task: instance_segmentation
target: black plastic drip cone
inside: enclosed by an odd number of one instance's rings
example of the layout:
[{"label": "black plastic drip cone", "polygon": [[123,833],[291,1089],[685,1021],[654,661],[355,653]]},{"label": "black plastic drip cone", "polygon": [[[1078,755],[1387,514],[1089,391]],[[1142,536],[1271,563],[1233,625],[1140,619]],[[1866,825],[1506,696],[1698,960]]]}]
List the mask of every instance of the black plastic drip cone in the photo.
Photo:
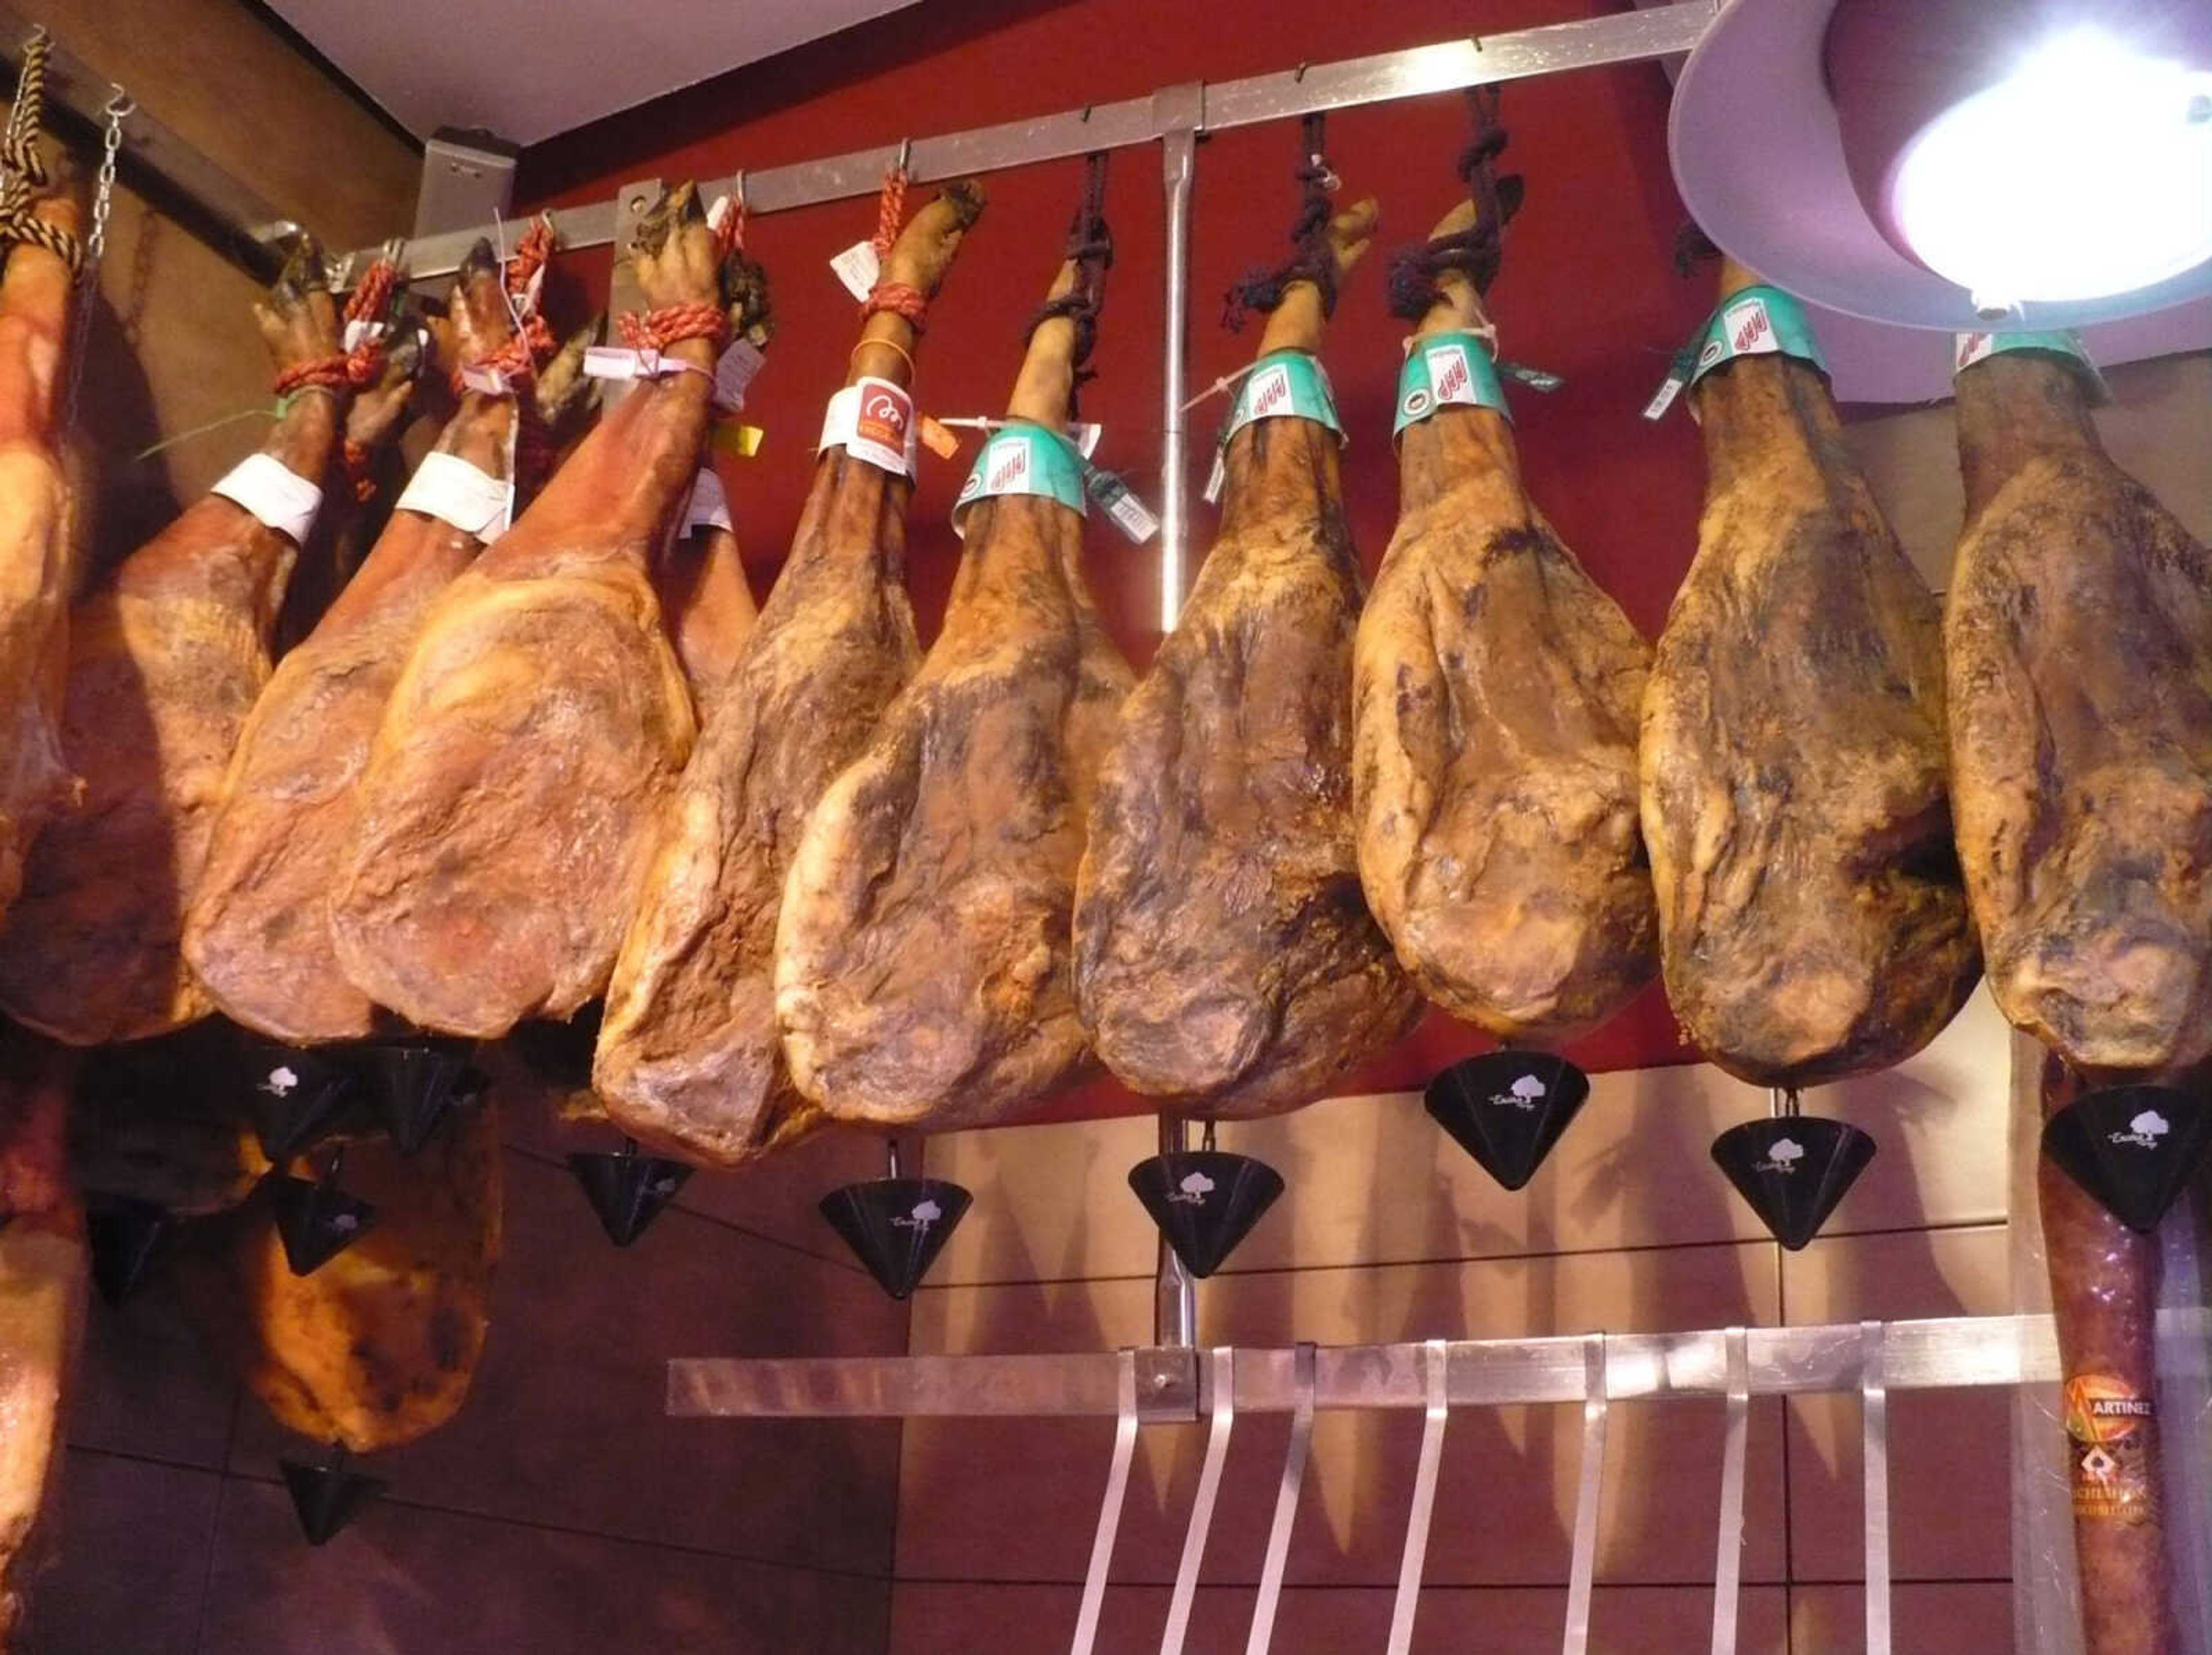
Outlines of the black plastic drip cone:
[{"label": "black plastic drip cone", "polygon": [[568,1157],[568,1165],[611,1241],[618,1247],[627,1247],[636,1240],[673,1199],[694,1169],[683,1162],[641,1154],[634,1141],[626,1141],[620,1152],[573,1152]]},{"label": "black plastic drip cone", "polygon": [[87,1234],[93,1281],[103,1300],[112,1308],[119,1308],[135,1294],[173,1223],[170,1212],[157,1204],[134,1197],[89,1191],[85,1197]]},{"label": "black plastic drip cone", "polygon": [[295,1275],[308,1276],[361,1238],[375,1223],[375,1208],[349,1194],[337,1185],[337,1160],[319,1180],[309,1181],[274,1171],[264,1178],[289,1267]]},{"label": "black plastic drip cone", "polygon": [[1738,1125],[1721,1134],[1711,1145],[1712,1158],[1771,1232],[1787,1250],[1800,1250],[1812,1239],[1875,1156],[1877,1148],[1872,1136],[1843,1121],[1811,1116],[1786,1115]]},{"label": "black plastic drip cone", "polygon": [[279,1460],[280,1468],[302,1533],[311,1545],[322,1546],[352,1522],[368,1503],[386,1491],[389,1485],[386,1480],[345,1469],[343,1451],[334,1449],[330,1464],[314,1465],[289,1459]]},{"label": "black plastic drip cone", "polygon": [[447,1112],[481,1096],[487,1077],[469,1062],[467,1049],[463,1043],[426,1040],[362,1047],[356,1058],[373,1104],[401,1156],[412,1156],[428,1142]]},{"label": "black plastic drip cone", "polygon": [[2169,1088],[2147,1085],[2129,1085],[2086,1093],[2052,1116],[2044,1125],[2043,1150],[2086,1191],[2131,1229],[2146,1235],[2154,1231],[2176,1198],[2200,1169],[2212,1144],[2212,1110],[2203,1100]]},{"label": "black plastic drip cone", "polygon": [[1211,1277],[1284,1191],[1284,1180],[1273,1168],[1254,1158],[1214,1149],[1168,1151],[1139,1163],[1128,1174],[1128,1183],[1186,1269],[1197,1279]]},{"label": "black plastic drip cone", "polygon": [[896,1300],[905,1300],[916,1287],[972,1203],[971,1192],[953,1182],[925,1177],[890,1177],[839,1187],[820,1201],[819,1211],[887,1293]]},{"label": "black plastic drip cone", "polygon": [[1508,1049],[1466,1059],[1438,1072],[1424,1092],[1426,1112],[1474,1159],[1508,1190],[1519,1190],[1528,1183],[1589,1098],[1589,1079],[1584,1072],[1557,1054]]},{"label": "black plastic drip cone", "polygon": [[262,1148],[271,1162],[279,1165],[309,1148],[336,1125],[355,1097],[355,1077],[340,1049],[301,1048],[256,1041],[247,1044],[242,1056],[242,1083],[248,1110]]}]

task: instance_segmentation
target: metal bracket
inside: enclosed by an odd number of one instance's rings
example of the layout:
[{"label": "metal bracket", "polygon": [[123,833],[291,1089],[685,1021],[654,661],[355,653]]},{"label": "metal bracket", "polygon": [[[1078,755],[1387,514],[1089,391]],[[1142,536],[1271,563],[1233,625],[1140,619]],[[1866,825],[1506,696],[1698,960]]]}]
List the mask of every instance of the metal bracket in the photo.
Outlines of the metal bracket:
[{"label": "metal bracket", "polygon": [[1861,1324],[1862,1363],[1860,1388],[1863,1410],[1863,1467],[1865,1532],[1866,1655],[1892,1655],[1891,1602],[1890,1520],[1887,1476],[1887,1379],[1885,1374],[1887,1330],[1882,1323],[1869,1320]]},{"label": "metal bracket", "polygon": [[1160,1655],[1182,1655],[1235,1420],[1234,1350],[1218,1347],[1207,1353],[1207,1381],[1212,1419],[1199,1484],[1193,1501]]},{"label": "metal bracket", "polygon": [[1146,1423],[1190,1422],[1199,1418],[1201,1404],[1197,1350],[1188,1347],[1150,1347],[1134,1351],[1140,1419]]},{"label": "metal bracket", "polygon": [[1120,1354],[1117,1393],[1117,1426],[1107,1481],[1070,1655],[1089,1655],[1095,1643],[1138,1434],[1139,1414],[1136,1353],[1126,1350]]},{"label": "metal bracket", "polygon": [[1311,1344],[1300,1344],[1294,1352],[1294,1374],[1297,1398],[1245,1655],[1268,1655],[1286,1570],[1288,1553],[1310,1447],[1314,1417],[1316,1349]]},{"label": "metal bracket", "polygon": [[1746,1469],[1750,1395],[1747,1329],[1737,1325],[1726,1329],[1728,1393],[1716,1570],[1716,1592],[1710,1655],[1736,1655],[1743,1545]]},{"label": "metal bracket", "polygon": [[1449,1343],[1441,1340],[1430,1340],[1424,1346],[1423,1364],[1426,1390],[1425,1421],[1387,1649],[1389,1655],[1410,1655],[1441,1463],[1441,1457],[1449,1413]]},{"label": "metal bracket", "polygon": [[1585,1344],[1584,1427],[1573,1538],[1563,1655],[1584,1655],[1588,1648],[1610,1398],[1607,1336],[1600,1331],[1588,1336]]}]

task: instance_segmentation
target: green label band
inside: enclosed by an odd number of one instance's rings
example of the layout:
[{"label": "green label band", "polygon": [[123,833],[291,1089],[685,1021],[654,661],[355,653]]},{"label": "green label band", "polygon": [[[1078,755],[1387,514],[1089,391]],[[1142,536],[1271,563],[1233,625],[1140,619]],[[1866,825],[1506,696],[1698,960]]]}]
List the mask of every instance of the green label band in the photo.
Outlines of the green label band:
[{"label": "green label band", "polygon": [[1779,289],[1759,284],[1730,296],[1721,304],[1698,339],[1695,367],[1687,381],[1691,384],[1728,361],[1751,355],[1783,354],[1808,362],[1826,373],[1828,367],[1798,301]]},{"label": "green label band", "polygon": [[1327,374],[1316,357],[1303,351],[1285,350],[1270,353],[1260,359],[1241,381],[1220,444],[1224,448],[1238,430],[1257,420],[1273,417],[1299,417],[1322,423],[1341,436],[1343,430]]},{"label": "green label band", "polygon": [[2021,331],[2006,332],[1966,332],[1955,335],[1954,376],[1993,356],[2016,351],[2031,350],[2061,356],[2075,362],[2094,390],[2098,401],[2109,401],[2110,392],[2078,332]]},{"label": "green label band", "polygon": [[1459,405],[1492,408],[1510,417],[1500,376],[1480,336],[1455,330],[1416,339],[1401,372],[1393,431],[1395,437],[1409,426],[1431,417],[1442,407]]},{"label": "green label band", "polygon": [[1086,514],[1082,458],[1074,447],[1057,433],[1036,424],[1016,422],[994,431],[988,438],[957,499],[951,515],[956,532],[965,534],[963,526],[967,508],[982,498],[996,496],[1033,495],[1054,499],[1081,514]]}]

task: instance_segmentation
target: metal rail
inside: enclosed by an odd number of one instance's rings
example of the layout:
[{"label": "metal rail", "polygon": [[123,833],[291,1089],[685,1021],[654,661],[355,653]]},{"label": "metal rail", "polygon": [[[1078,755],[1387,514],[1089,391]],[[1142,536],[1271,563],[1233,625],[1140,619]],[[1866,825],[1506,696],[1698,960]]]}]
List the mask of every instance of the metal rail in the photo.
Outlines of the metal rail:
[{"label": "metal rail", "polygon": [[[667,1411],[681,1417],[1114,1416],[1118,1411],[1122,1354],[740,1360],[678,1358],[668,1366]],[[2029,1384],[2060,1377],[2055,1332],[2047,1315],[1752,1329],[1743,1333],[1736,1384],[1755,1396],[1857,1391],[1866,1384],[1870,1355],[1883,1391]],[[1448,1404],[1455,1408],[1584,1402],[1589,1391],[1589,1336],[1448,1342],[1444,1347]],[[1727,1396],[1731,1390],[1729,1330],[1605,1336],[1604,1394],[1609,1401]],[[1311,1354],[1311,1405],[1318,1410],[1427,1409],[1429,1345],[1424,1342],[1321,1348]],[[1150,1348],[1133,1353],[1140,1408],[1146,1421],[1194,1420],[1200,1415],[1200,1354],[1188,1348]],[[1237,1348],[1233,1362],[1237,1413],[1292,1413],[1302,1396],[1297,1348]],[[2162,1312],[2165,1360],[2204,1370],[2207,1312]]]},{"label": "metal rail", "polygon": [[[1570,70],[1661,58],[1691,50],[1719,9],[1714,0],[1681,0],[1679,3],[1322,64],[1196,87],[1198,107],[1189,112],[1178,95],[1187,88],[934,137],[900,139],[837,156],[742,173],[701,186],[708,195],[742,190],[749,214],[763,214],[873,194],[904,147],[909,176],[918,180],[949,179],[1153,142],[1181,131],[1211,132],[1286,118]],[[412,240],[407,246],[405,266],[417,279],[453,273],[477,238],[495,233],[489,224]],[[552,216],[563,246],[572,248],[606,246],[617,238],[617,204],[611,201],[557,211]]]},{"label": "metal rail", "polygon": [[[222,253],[258,277],[271,275],[282,260],[271,243],[299,227],[294,220],[141,108],[124,119],[118,169],[124,180]],[[105,124],[104,110],[114,90],[113,83],[74,54],[56,37],[47,61],[46,110],[95,142]],[[33,26],[9,7],[0,6],[0,62],[12,82]]]}]

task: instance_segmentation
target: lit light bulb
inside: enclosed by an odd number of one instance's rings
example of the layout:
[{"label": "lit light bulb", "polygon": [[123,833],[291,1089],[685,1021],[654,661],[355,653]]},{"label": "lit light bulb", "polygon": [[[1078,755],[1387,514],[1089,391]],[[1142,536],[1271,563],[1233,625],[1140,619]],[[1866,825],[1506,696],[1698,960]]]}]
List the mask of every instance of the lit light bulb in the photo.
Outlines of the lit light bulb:
[{"label": "lit light bulb", "polygon": [[2045,42],[2004,80],[1955,104],[1923,130],[1901,153],[1892,176],[1892,207],[1899,230],[1924,265],[1973,293],[1977,306],[1996,310],[2023,302],[2088,300],[2152,286],[2212,259],[2212,74],[2139,55],[2106,32],[2084,27]]}]

